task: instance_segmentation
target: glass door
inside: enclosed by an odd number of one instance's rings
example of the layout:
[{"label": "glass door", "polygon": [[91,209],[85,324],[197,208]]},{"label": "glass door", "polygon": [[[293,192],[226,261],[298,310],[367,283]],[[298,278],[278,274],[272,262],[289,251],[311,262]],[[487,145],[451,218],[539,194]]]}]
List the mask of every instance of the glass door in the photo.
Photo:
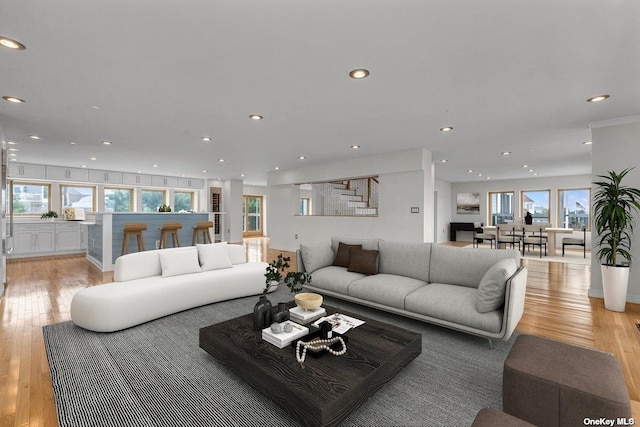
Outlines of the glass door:
[{"label": "glass door", "polygon": [[256,236],[263,236],[262,225],[262,208],[263,196],[254,196],[244,195],[243,214],[243,237]]}]

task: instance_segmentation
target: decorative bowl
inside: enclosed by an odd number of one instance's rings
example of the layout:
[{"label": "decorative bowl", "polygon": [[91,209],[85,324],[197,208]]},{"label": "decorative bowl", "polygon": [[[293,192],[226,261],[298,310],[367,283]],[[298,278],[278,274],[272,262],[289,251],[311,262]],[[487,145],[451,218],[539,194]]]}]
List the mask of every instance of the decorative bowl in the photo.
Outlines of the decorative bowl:
[{"label": "decorative bowl", "polygon": [[300,293],[295,295],[295,301],[298,306],[305,310],[314,310],[318,308],[322,305],[323,299],[322,295],[314,293]]}]

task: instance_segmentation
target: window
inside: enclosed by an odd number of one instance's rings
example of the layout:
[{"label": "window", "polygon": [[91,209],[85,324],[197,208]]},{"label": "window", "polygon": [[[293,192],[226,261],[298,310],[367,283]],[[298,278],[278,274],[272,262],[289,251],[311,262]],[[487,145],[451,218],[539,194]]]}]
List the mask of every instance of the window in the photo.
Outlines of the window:
[{"label": "window", "polygon": [[158,212],[158,208],[164,204],[165,204],[165,191],[157,190],[142,190],[141,194],[142,196],[142,212]]},{"label": "window", "polygon": [[300,206],[299,215],[311,215],[311,207],[310,209],[311,203],[311,199],[309,198],[300,198]]},{"label": "window", "polygon": [[262,196],[250,196],[244,195],[243,214],[243,221],[244,219],[243,232],[243,236],[253,236],[262,235],[262,203],[263,199]]},{"label": "window", "polygon": [[14,182],[12,188],[13,193],[11,209],[14,215],[40,215],[50,210],[50,185],[46,184],[28,183]]},{"label": "window", "polygon": [[504,223],[513,222],[513,213],[514,192],[489,192],[489,219],[488,223],[493,226]]},{"label": "window", "polygon": [[60,185],[61,199],[61,208],[72,207],[82,208],[87,212],[95,212],[95,187],[89,186],[78,186]]},{"label": "window", "polygon": [[590,188],[582,188],[578,189],[558,190],[559,219],[558,223],[560,227],[568,228],[581,229],[585,227],[589,230],[590,218],[590,203],[591,197],[590,192]]},{"label": "window", "polygon": [[133,210],[132,205],[133,193],[133,189],[109,188],[104,188],[104,206],[105,212],[132,212]]},{"label": "window", "polygon": [[522,201],[521,205],[522,207],[521,216],[523,219],[527,212],[531,212],[533,219],[533,223],[550,223],[549,206],[550,190],[539,190],[537,191],[522,191]]},{"label": "window", "polygon": [[194,207],[194,192],[174,192],[173,210],[177,212],[182,211],[191,211]]}]

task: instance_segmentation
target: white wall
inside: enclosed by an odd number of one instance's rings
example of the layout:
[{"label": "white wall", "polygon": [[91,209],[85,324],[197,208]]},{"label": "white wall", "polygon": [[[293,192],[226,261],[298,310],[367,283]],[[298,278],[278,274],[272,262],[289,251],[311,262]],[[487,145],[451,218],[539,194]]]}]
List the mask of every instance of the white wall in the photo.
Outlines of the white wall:
[{"label": "white wall", "polygon": [[448,182],[444,181],[435,180],[435,190],[438,194],[437,209],[437,228],[434,241],[438,243],[449,241],[448,232],[449,224],[451,221],[451,208],[452,184]]},{"label": "white wall", "polygon": [[[623,184],[630,187],[640,188],[640,169],[637,162],[640,157],[640,117],[632,118],[631,123],[621,124],[615,124],[623,121],[614,121],[596,124],[592,124],[592,181],[596,180],[598,175],[605,175],[611,170],[619,172],[628,167],[636,167],[625,178]],[[640,303],[640,244],[638,215],[636,215],[636,226],[631,248],[633,262],[630,272],[627,302]],[[600,262],[595,255],[597,248],[595,248],[592,258],[592,278],[589,296],[603,297]],[[598,238],[594,234],[594,239]]]},{"label": "white wall", "polygon": [[[404,241],[431,241],[433,237],[433,188],[431,153],[425,150],[417,149],[335,163],[327,165],[318,165],[290,171],[270,173],[268,180],[270,186],[268,207],[269,215],[269,227],[272,247],[284,250],[296,250],[301,243],[325,242],[333,235],[356,237],[376,237]],[[299,216],[292,200],[299,195],[296,184],[368,176],[378,175],[380,184],[379,207],[379,216],[373,217]],[[419,214],[410,213],[411,207],[419,207]],[[428,230],[424,224],[429,224]]]},{"label": "white wall", "polygon": [[222,191],[222,202],[223,210],[226,214],[224,219],[225,235],[226,239],[230,242],[242,242],[243,236],[243,219],[242,215],[243,199],[243,184],[241,180],[229,180],[223,182]]},{"label": "white wall", "polygon": [[[451,184],[451,197],[450,202],[451,222],[481,222],[489,225],[488,210],[488,192],[503,192],[514,191],[515,202],[514,213],[515,218],[520,217],[521,201],[521,191],[532,190],[550,190],[550,208],[551,216],[550,220],[553,226],[558,226],[558,189],[587,188],[591,187],[591,175],[578,175],[574,176],[546,177],[508,180],[489,180],[480,182],[460,183]],[[480,193],[480,213],[476,215],[458,214],[456,207],[457,193]],[[561,240],[567,234],[557,234],[556,246],[561,245]],[[460,233],[462,238],[457,240],[471,240],[471,233],[466,237]],[[590,235],[587,233],[587,248],[590,244]],[[447,240],[448,238],[448,223],[447,225]],[[581,233],[575,232],[576,237]]]}]

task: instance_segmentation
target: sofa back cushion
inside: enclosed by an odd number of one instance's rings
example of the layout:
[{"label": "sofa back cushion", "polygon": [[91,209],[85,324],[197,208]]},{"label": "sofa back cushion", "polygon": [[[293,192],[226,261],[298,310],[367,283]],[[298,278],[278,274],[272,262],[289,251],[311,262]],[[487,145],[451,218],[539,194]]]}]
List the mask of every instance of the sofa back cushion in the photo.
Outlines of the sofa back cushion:
[{"label": "sofa back cushion", "polygon": [[[160,249],[145,251],[122,255],[116,259],[114,270],[114,282],[119,282],[133,280],[146,277],[161,276],[162,272],[159,256]],[[163,249],[160,251],[165,251],[171,253],[195,248],[194,247],[183,247]]]},{"label": "sofa back cushion", "polygon": [[334,253],[328,241],[312,244],[300,244],[300,251],[305,271],[311,273],[321,268],[332,265],[334,261]]},{"label": "sofa back cushion", "polygon": [[380,240],[379,245],[379,273],[399,275],[429,282],[429,269],[431,254],[431,243],[417,243],[399,242],[387,240]]},{"label": "sofa back cushion", "polygon": [[228,253],[227,242],[223,242],[219,243],[201,244],[196,244],[199,263],[203,271],[207,271],[225,268],[231,268],[232,264],[229,258]]},{"label": "sofa back cushion", "polygon": [[335,255],[338,251],[339,243],[342,242],[348,245],[362,245],[361,249],[368,250],[379,250],[379,246],[378,246],[380,239],[375,238],[369,239],[358,238],[342,237],[335,237],[335,236],[331,238],[331,246]]},{"label": "sofa back cushion", "polygon": [[232,265],[243,264],[247,262],[247,257],[246,250],[244,246],[239,244],[227,244],[228,253],[229,259]]},{"label": "sofa back cushion", "polygon": [[160,261],[162,273],[162,277],[169,277],[194,273],[202,272],[202,270],[199,263],[197,247],[188,247],[188,250],[174,252],[160,251],[158,253]]},{"label": "sofa back cushion", "polygon": [[477,288],[485,274],[495,263],[501,260],[510,258],[514,259],[518,266],[520,263],[520,253],[516,250],[492,250],[472,248],[464,248],[434,244],[431,249],[431,256],[429,282],[458,285]]},{"label": "sofa back cushion", "polygon": [[516,272],[517,266],[514,259],[505,259],[497,262],[485,273],[478,287],[478,291],[476,305],[477,310],[481,313],[485,313],[496,310],[504,304],[505,296],[506,281]]}]

